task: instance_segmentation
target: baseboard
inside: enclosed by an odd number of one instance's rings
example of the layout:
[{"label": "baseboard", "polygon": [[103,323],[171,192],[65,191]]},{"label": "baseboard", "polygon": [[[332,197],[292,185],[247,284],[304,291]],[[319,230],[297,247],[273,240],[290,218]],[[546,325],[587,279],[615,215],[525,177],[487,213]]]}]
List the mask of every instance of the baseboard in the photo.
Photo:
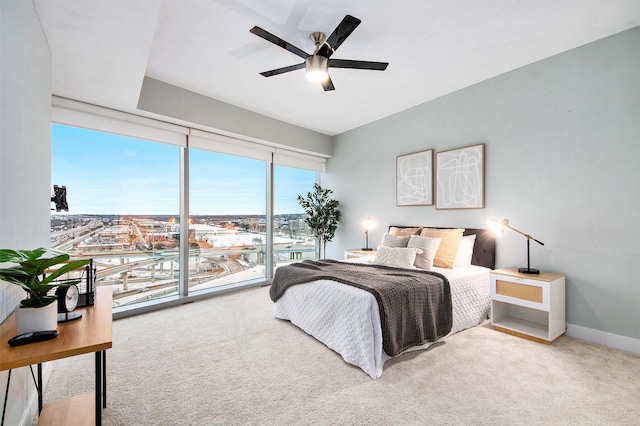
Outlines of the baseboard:
[{"label": "baseboard", "polygon": [[636,339],[584,327],[572,324],[568,324],[567,330],[565,334],[569,337],[575,338],[598,344],[633,353],[640,354],[640,339]]}]

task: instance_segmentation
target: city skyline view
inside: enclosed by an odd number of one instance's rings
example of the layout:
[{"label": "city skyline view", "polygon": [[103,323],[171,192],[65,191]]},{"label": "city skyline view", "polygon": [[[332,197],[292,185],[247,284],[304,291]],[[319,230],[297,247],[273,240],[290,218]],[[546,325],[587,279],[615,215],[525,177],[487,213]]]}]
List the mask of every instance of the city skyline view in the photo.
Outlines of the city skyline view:
[{"label": "city skyline view", "polygon": [[[267,251],[272,252],[274,267],[315,256],[316,239],[311,235],[302,214],[274,215],[273,244],[266,247],[266,217],[259,215],[233,216],[197,216],[189,218],[189,229],[186,235],[181,233],[179,217],[137,215],[51,215],[51,247],[54,251],[67,253],[74,258],[92,259],[93,269],[92,277],[95,286],[111,285],[114,307],[129,305],[177,294],[180,277],[179,271],[184,267],[188,271],[187,286],[191,292],[248,280],[265,279]],[[183,239],[188,244],[189,252],[186,262],[181,262],[179,247]],[[68,275],[62,279],[73,279]]]}]

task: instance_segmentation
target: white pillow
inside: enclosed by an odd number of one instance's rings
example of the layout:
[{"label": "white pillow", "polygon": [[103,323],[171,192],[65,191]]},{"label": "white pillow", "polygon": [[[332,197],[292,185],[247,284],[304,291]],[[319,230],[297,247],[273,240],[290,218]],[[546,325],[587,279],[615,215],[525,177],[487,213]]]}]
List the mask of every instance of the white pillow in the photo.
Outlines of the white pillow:
[{"label": "white pillow", "polygon": [[384,233],[382,243],[381,245],[387,247],[406,247],[409,240],[410,236],[395,236],[388,233]]},{"label": "white pillow", "polygon": [[473,235],[463,236],[459,244],[456,255],[454,263],[454,267],[467,267],[471,265],[471,261],[476,237],[476,234],[471,234]]},{"label": "white pillow", "polygon": [[414,265],[419,268],[427,270],[432,270],[435,255],[442,239],[438,237],[425,237],[416,235],[412,235],[408,243],[407,247],[411,248],[416,247],[421,249],[422,253],[416,255]]},{"label": "white pillow", "polygon": [[387,247],[380,245],[377,249],[374,262],[375,264],[408,269],[413,267],[415,260],[417,254],[421,252],[421,249],[417,248],[407,248],[405,247],[401,248]]}]

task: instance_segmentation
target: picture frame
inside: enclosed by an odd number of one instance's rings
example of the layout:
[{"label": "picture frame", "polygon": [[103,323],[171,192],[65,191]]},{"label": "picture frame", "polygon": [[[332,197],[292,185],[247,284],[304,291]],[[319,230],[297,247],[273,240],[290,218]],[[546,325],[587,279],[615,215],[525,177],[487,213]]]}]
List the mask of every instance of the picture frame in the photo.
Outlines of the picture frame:
[{"label": "picture frame", "polygon": [[477,209],[484,208],[484,161],[485,143],[436,153],[436,209]]},{"label": "picture frame", "polygon": [[433,205],[433,162],[434,150],[430,149],[418,152],[397,156],[396,161],[396,206],[410,206]]}]

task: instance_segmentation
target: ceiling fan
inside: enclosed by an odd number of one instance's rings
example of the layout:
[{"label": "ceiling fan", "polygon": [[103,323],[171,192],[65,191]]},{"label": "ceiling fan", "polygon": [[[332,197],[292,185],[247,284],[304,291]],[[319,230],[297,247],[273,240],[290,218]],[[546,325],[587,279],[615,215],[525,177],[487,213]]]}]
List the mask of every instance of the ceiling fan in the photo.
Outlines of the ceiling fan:
[{"label": "ceiling fan", "polygon": [[361,20],[347,14],[327,39],[323,32],[315,32],[310,35],[316,47],[313,54],[308,54],[299,48],[257,26],[253,27],[250,32],[304,59],[302,63],[259,73],[266,78],[304,68],[306,68],[306,76],[309,80],[321,83],[325,91],[336,90],[328,73],[328,67],[341,68],[375,70],[384,71],[389,64],[385,62],[375,62],[355,60],[335,59],[331,58],[332,55],[361,22]]}]

